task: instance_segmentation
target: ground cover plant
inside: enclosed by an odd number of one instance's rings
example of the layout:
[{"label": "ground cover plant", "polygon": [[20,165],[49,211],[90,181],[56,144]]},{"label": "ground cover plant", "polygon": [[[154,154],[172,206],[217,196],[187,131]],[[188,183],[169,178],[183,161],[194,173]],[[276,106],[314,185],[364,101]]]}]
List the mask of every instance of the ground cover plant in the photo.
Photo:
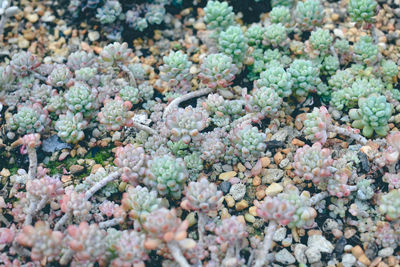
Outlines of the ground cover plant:
[{"label": "ground cover plant", "polygon": [[398,82],[400,58],[400,1],[351,0],[331,1],[314,0],[232,1],[119,1],[115,0],[31,1],[0,0],[0,120],[1,124],[0,147],[0,266],[346,266],[398,266],[400,262],[400,175],[399,171],[400,145],[400,86]]}]

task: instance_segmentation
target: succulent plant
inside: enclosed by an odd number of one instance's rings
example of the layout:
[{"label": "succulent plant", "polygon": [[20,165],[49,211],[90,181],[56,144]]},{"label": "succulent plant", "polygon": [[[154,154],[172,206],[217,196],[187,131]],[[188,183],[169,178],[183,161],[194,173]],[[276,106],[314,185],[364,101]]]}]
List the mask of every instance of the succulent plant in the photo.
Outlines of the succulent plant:
[{"label": "succulent plant", "polygon": [[350,0],[348,6],[348,12],[352,20],[352,21],[357,22],[372,22],[375,15],[377,6],[377,2],[374,0]]},{"label": "succulent plant", "polygon": [[289,185],[284,192],[279,194],[277,197],[282,200],[287,201],[289,205],[295,209],[292,220],[289,222],[288,227],[293,229],[294,228],[306,229],[314,227],[316,223],[315,223],[314,219],[316,218],[317,214],[316,210],[310,206],[310,194],[307,190],[300,193],[298,188],[292,185]]},{"label": "succulent plant", "polygon": [[234,63],[240,68],[242,65],[243,60],[247,51],[247,43],[246,38],[240,26],[229,26],[226,30],[221,32],[218,39],[218,44],[220,52],[232,57]]},{"label": "succulent plant", "polygon": [[322,5],[319,0],[307,0],[303,2],[302,1],[298,2],[296,7],[295,14],[295,19],[297,23],[297,27],[302,31],[311,31],[317,27],[322,25],[324,16],[324,10]]},{"label": "succulent plant", "polygon": [[115,22],[120,15],[122,11],[122,8],[120,3],[116,0],[107,0],[102,8],[98,8],[96,16],[99,20],[101,24],[109,24]]},{"label": "succulent plant", "polygon": [[192,64],[193,63],[188,60],[188,56],[181,51],[176,51],[178,52],[171,51],[168,56],[163,56],[164,65],[161,66],[160,69],[162,72],[161,79],[168,82],[170,86],[174,88],[175,87],[182,88],[187,91],[190,87],[190,83],[192,76],[189,70]]},{"label": "succulent plant", "polygon": [[146,178],[144,179],[144,183],[156,189],[161,196],[169,195],[177,199],[181,197],[183,186],[188,177],[188,172],[186,168],[185,164],[182,158],[176,158],[170,155],[166,155],[162,156],[157,156],[147,162],[148,167],[146,171]]},{"label": "succulent plant", "polygon": [[78,70],[82,68],[88,67],[92,67],[95,62],[95,57],[93,53],[88,53],[84,51],[77,51],[73,53],[72,53],[68,56],[67,65],[71,70]]},{"label": "succulent plant", "polygon": [[310,92],[317,92],[317,86],[322,82],[319,76],[320,72],[318,67],[315,67],[311,61],[301,59],[297,59],[291,64],[287,71],[291,76],[293,84],[293,91],[295,95],[300,96],[306,96]]},{"label": "succulent plant", "polygon": [[208,29],[220,31],[227,29],[230,26],[234,24],[234,18],[233,7],[229,6],[227,2],[212,1],[208,1],[206,6],[204,9],[205,15],[204,20],[206,24]]},{"label": "succulent plant", "polygon": [[123,101],[128,101],[133,105],[137,104],[141,101],[140,96],[139,89],[132,86],[125,86],[119,91],[119,95]]},{"label": "succulent plant", "polygon": [[86,117],[90,115],[94,110],[96,106],[96,95],[94,91],[90,87],[83,83],[76,83],[66,91],[64,95],[65,103],[69,110],[75,113],[80,112]]},{"label": "succulent plant", "polygon": [[327,148],[322,148],[321,143],[317,142],[312,145],[312,147],[306,145],[298,149],[294,157],[294,161],[293,166],[295,170],[295,174],[302,177],[306,180],[312,180],[313,183],[317,185],[322,182],[323,182],[332,175],[332,166],[334,161],[331,157],[331,150]]},{"label": "succulent plant", "polygon": [[379,201],[379,208],[378,208],[380,213],[385,214],[387,220],[396,220],[400,218],[400,208],[399,210],[400,202],[400,190],[398,189],[394,189],[389,192],[389,193],[382,195],[382,196]]},{"label": "succulent plant", "polygon": [[319,108],[314,108],[311,113],[307,113],[306,118],[303,123],[304,125],[304,133],[307,139],[311,140],[313,142],[319,142],[323,145],[326,141],[328,136],[328,127],[331,123],[331,119],[329,114],[326,108],[323,106]]},{"label": "succulent plant", "polygon": [[262,152],[264,152],[266,148],[266,142],[265,144],[266,135],[259,131],[257,127],[253,127],[250,123],[244,123],[232,129],[229,135],[230,139],[235,147],[235,153],[239,158],[247,160],[253,160],[258,159]]},{"label": "succulent plant", "polygon": [[262,43],[263,39],[263,36],[266,30],[265,28],[260,25],[256,24],[253,24],[253,25],[249,27],[245,33],[245,37],[246,35],[248,45],[252,47],[260,47]]},{"label": "succulent plant", "polygon": [[107,45],[102,51],[101,50],[100,56],[103,63],[108,66],[112,66],[119,63],[122,63],[128,59],[131,52],[131,49],[128,48],[128,44],[126,43],[121,43],[115,42],[112,44]]},{"label": "succulent plant", "polygon": [[246,103],[246,110],[260,114],[260,117],[275,116],[279,109],[282,103],[282,99],[274,89],[270,87],[263,87],[259,88],[254,88],[250,95],[245,95]]},{"label": "succulent plant", "polygon": [[336,39],[335,44],[334,42],[334,47],[340,54],[349,53],[350,49],[350,45],[348,40],[344,39]]},{"label": "succulent plant", "polygon": [[181,204],[182,207],[188,210],[197,211],[205,213],[212,211],[217,211],[221,204],[222,192],[217,190],[216,184],[209,182],[206,178],[202,178],[197,182],[190,182],[186,188],[184,192],[185,196]]},{"label": "succulent plant", "polygon": [[332,75],[328,81],[328,83],[332,91],[335,91],[346,88],[347,87],[351,87],[351,86],[355,79],[354,75],[352,74],[350,70],[346,69],[344,70],[338,70],[333,76]]},{"label": "succulent plant", "polygon": [[70,188],[68,188],[63,196],[61,202],[60,200],[60,205],[61,209],[64,213],[73,215],[74,218],[78,221],[85,221],[89,219],[90,219],[91,215],[90,214],[90,210],[92,206],[91,202],[87,200],[85,200],[85,196],[84,198],[85,193],[79,193]]},{"label": "succulent plant", "polygon": [[61,251],[63,238],[63,233],[58,231],[52,231],[47,223],[42,221],[37,221],[34,226],[29,225],[25,225],[20,233],[16,236],[16,242],[23,246],[30,247],[31,251],[30,255],[32,260],[36,261],[40,261],[46,258],[51,261],[58,259]]},{"label": "succulent plant", "polygon": [[136,146],[132,144],[129,144],[125,146],[121,146],[116,149],[115,156],[114,164],[120,169],[121,174],[121,179],[126,182],[128,182],[135,186],[139,183],[138,178],[144,174],[144,167],[145,153],[143,148],[139,146]]},{"label": "succulent plant", "polygon": [[278,24],[272,24],[265,28],[265,31],[263,37],[263,44],[267,46],[278,47],[284,47],[287,43],[288,38],[287,35],[287,29],[280,23],[276,23]]},{"label": "succulent plant", "polygon": [[24,105],[18,106],[18,112],[12,116],[8,121],[8,125],[11,130],[15,130],[22,135],[28,133],[41,133],[46,130],[50,123],[50,119],[48,118],[48,114],[47,110],[42,107],[38,102],[32,105]]},{"label": "succulent plant", "polygon": [[98,119],[101,124],[105,126],[108,131],[116,131],[120,130],[124,126],[129,125],[133,116],[133,112],[129,110],[132,108],[132,103],[129,101],[123,101],[118,95],[113,99],[106,99],[104,102],[104,106],[98,114]]},{"label": "succulent plant", "polygon": [[258,216],[262,218],[263,220],[268,221],[275,221],[282,225],[287,225],[293,221],[293,216],[296,210],[295,206],[291,205],[289,201],[276,197],[270,198],[272,197],[266,196],[262,202],[254,201],[254,205],[257,207],[256,211]]},{"label": "succulent plant", "polygon": [[[88,176],[79,184],[75,186],[75,191],[79,192],[78,193],[87,191],[91,188],[97,183],[104,179],[110,173],[107,171],[102,167],[98,169],[97,169],[95,173],[92,173]],[[99,195],[102,196],[109,197],[113,194],[117,193],[118,191],[117,184],[114,182],[109,182],[99,191]]]},{"label": "succulent plant", "polygon": [[97,68],[91,67],[84,67],[77,70],[75,70],[75,79],[76,81],[80,81],[88,84],[89,85],[96,86],[98,85],[100,81],[100,77],[99,77]]},{"label": "succulent plant", "polygon": [[146,232],[149,239],[145,244],[145,247],[149,247],[156,248],[160,243],[165,242],[167,243],[184,239],[186,236],[186,230],[188,226],[187,221],[182,222],[180,218],[176,214],[176,210],[169,210],[165,208],[161,208],[152,212],[151,212],[143,226],[145,232]]},{"label": "succulent plant", "polygon": [[282,6],[287,7],[292,7],[294,3],[294,1],[292,0],[272,0],[271,2],[271,6],[274,7]]},{"label": "succulent plant", "polygon": [[215,232],[217,236],[216,241],[220,244],[237,244],[239,240],[241,240],[247,237],[248,233],[246,229],[246,224],[242,221],[236,216],[232,216],[229,218],[225,219],[221,221],[221,224],[216,227]]},{"label": "succulent plant", "polygon": [[266,87],[272,88],[281,98],[288,97],[292,94],[292,85],[293,83],[291,79],[291,75],[285,71],[283,67],[277,66],[272,66],[260,74],[260,78],[254,83],[257,88]]},{"label": "succulent plant", "polygon": [[149,258],[147,250],[144,247],[145,238],[145,234],[133,230],[131,231],[124,231],[121,236],[115,244],[114,248],[117,256],[116,258],[112,260],[111,265],[112,267],[123,266],[145,266],[144,261],[148,260]]},{"label": "succulent plant", "polygon": [[163,5],[152,4],[147,6],[147,12],[145,15],[145,17],[149,24],[156,24],[158,25],[162,23],[164,19],[166,11]]},{"label": "succulent plant", "polygon": [[338,57],[330,55],[325,57],[322,63],[322,67],[321,72],[323,75],[328,75],[330,76],[336,73],[340,66],[340,63]]},{"label": "succulent plant", "polygon": [[122,207],[128,214],[130,218],[134,220],[138,220],[141,224],[144,222],[150,213],[162,207],[161,200],[160,198],[157,198],[157,191],[150,191],[145,187],[138,186],[134,187],[130,186],[124,194],[121,203],[122,203]]},{"label": "succulent plant", "polygon": [[221,134],[217,131],[213,131],[213,132],[203,134],[202,140],[201,143],[201,158],[206,161],[212,163],[217,162],[224,156],[226,148],[226,146],[221,138]]},{"label": "succulent plant", "polygon": [[356,42],[353,47],[354,53],[353,57],[357,62],[367,64],[365,65],[370,65],[374,64],[377,59],[378,53],[378,46],[374,44],[373,45],[373,40],[370,36],[366,35],[361,37],[360,37],[359,41]]},{"label": "succulent plant", "polygon": [[274,6],[271,11],[270,10],[269,16],[271,23],[281,23],[284,25],[289,23],[291,18],[290,13],[290,9],[286,6],[281,5],[279,6]]},{"label": "succulent plant", "polygon": [[390,82],[395,77],[398,75],[399,71],[398,65],[393,61],[391,60],[383,60],[381,64],[381,71],[385,79]]},{"label": "succulent plant", "polygon": [[17,53],[11,58],[10,65],[13,71],[16,75],[24,76],[28,76],[29,72],[33,71],[39,67],[41,63],[38,61],[36,56],[29,52],[22,51]]},{"label": "succulent plant", "polygon": [[181,140],[187,144],[193,139],[197,138],[200,132],[208,126],[209,120],[208,113],[204,109],[198,108],[193,108],[192,106],[188,106],[185,108],[178,108],[173,111],[167,115],[165,125],[169,130],[171,137],[170,137],[172,141],[176,141]]},{"label": "succulent plant", "polygon": [[321,53],[325,53],[329,51],[330,46],[333,41],[333,39],[329,32],[329,30],[324,30],[321,28],[317,28],[316,30],[312,31],[310,36],[309,41],[311,45],[314,50],[318,50]]},{"label": "succulent plant", "polygon": [[83,130],[87,128],[88,123],[83,117],[82,113],[77,113],[75,114],[68,110],[66,114],[60,115],[59,119],[55,122],[55,127],[57,134],[60,138],[68,143],[72,143],[75,144],[84,139],[85,136]]},{"label": "succulent plant", "polygon": [[79,226],[75,225],[70,225],[67,229],[68,236],[66,237],[68,245],[71,250],[75,252],[74,259],[75,264],[86,265],[91,262],[99,262],[101,261],[106,249],[106,245],[103,241],[106,235],[105,231],[99,228],[97,224],[90,224],[90,225],[86,222],[81,222]]},{"label": "succulent plant", "polygon": [[72,78],[72,73],[69,69],[69,68],[62,64],[59,65],[56,65],[53,70],[50,74],[47,79],[47,83],[53,86],[60,87],[68,84]]},{"label": "succulent plant", "polygon": [[386,136],[389,129],[388,125],[388,121],[392,113],[393,108],[391,104],[386,102],[386,98],[384,96],[376,94],[372,94],[366,98],[360,98],[358,105],[359,105],[360,109],[354,109],[350,110],[349,115],[353,120],[352,126],[362,130],[363,135],[367,137],[371,137],[374,131],[380,136]]},{"label": "succulent plant", "polygon": [[236,75],[239,71],[235,64],[232,62],[232,58],[230,56],[220,53],[216,54],[211,54],[206,57],[202,63],[200,68],[201,70],[198,76],[199,76],[200,80],[210,88],[224,88],[229,86],[232,82]]}]

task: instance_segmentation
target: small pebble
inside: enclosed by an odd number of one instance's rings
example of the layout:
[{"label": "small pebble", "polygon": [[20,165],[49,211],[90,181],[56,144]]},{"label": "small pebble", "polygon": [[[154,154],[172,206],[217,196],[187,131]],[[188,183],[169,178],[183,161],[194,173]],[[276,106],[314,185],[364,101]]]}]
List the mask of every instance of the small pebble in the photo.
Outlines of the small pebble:
[{"label": "small pebble", "polygon": [[307,257],[309,263],[316,263],[320,261],[322,256],[318,248],[316,247],[309,247],[305,252],[306,257]]},{"label": "small pebble", "polygon": [[350,267],[354,266],[355,262],[356,264],[357,259],[351,254],[344,254],[342,258],[342,263],[344,267]]},{"label": "small pebble", "polygon": [[256,218],[252,215],[248,213],[246,213],[244,217],[246,221],[250,223],[254,223],[256,220]]},{"label": "small pebble", "polygon": [[229,191],[231,187],[231,183],[227,181],[224,181],[219,185],[221,190],[224,194],[227,194]]},{"label": "small pebble", "polygon": [[230,179],[231,178],[235,177],[237,174],[237,172],[233,171],[229,171],[227,172],[221,173],[219,176],[219,178],[220,180],[224,180],[225,181]]},{"label": "small pebble", "polygon": [[294,253],[296,260],[300,263],[305,264],[307,263],[307,259],[305,253],[306,249],[307,251],[307,246],[303,244],[296,244],[294,248]]},{"label": "small pebble", "polygon": [[235,201],[231,195],[227,195],[224,197],[226,204],[227,202],[227,206],[231,208],[234,207],[235,203]]},{"label": "small pebble", "polygon": [[293,241],[293,239],[292,235],[288,235],[283,241],[282,239],[282,246],[287,247],[291,246],[291,245]]},{"label": "small pebble", "polygon": [[243,199],[244,196],[246,192],[246,185],[241,183],[237,183],[237,184],[232,185],[229,192],[236,201]]},{"label": "small pebble", "polygon": [[281,185],[277,183],[273,183],[269,186],[268,186],[266,190],[265,191],[265,192],[267,196],[271,196],[271,197],[275,196],[281,192],[283,191],[283,189],[282,185]]},{"label": "small pebble", "polygon": [[386,247],[388,248],[381,249],[378,253],[379,256],[384,258],[393,255],[394,251],[394,249],[390,247]]},{"label": "small pebble", "polygon": [[244,200],[242,200],[235,205],[235,207],[237,211],[241,211],[247,208],[249,207],[247,206],[249,206],[247,201],[243,199]]},{"label": "small pebble", "polygon": [[273,241],[280,242],[285,239],[287,231],[286,227],[282,227],[278,229],[277,229],[274,234],[273,237]]},{"label": "small pebble", "polygon": [[287,249],[283,249],[281,250],[275,254],[275,260],[283,264],[291,264],[295,263],[296,260],[292,255]]}]

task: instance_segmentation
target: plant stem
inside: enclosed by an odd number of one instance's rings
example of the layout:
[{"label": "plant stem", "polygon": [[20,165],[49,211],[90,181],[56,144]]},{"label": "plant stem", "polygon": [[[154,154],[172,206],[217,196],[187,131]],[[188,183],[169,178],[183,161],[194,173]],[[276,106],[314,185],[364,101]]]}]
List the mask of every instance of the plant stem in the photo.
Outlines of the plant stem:
[{"label": "plant stem", "polygon": [[270,221],[266,230],[265,229],[265,234],[263,244],[261,248],[258,252],[255,260],[254,267],[260,267],[264,266],[267,260],[266,259],[269,251],[272,244],[272,239],[275,232],[277,228],[277,224],[276,221]]},{"label": "plant stem", "polygon": [[208,93],[212,92],[213,89],[209,88],[204,88],[199,90],[191,92],[185,95],[178,97],[171,102],[165,109],[163,114],[163,118],[165,118],[176,106],[177,108],[179,104],[183,102],[191,99],[197,97],[208,94]]},{"label": "plant stem", "polygon": [[328,131],[331,131],[336,133],[339,134],[347,136],[355,140],[361,144],[364,145],[366,145],[367,141],[367,139],[361,135],[353,132],[355,130],[350,127],[344,128],[334,125],[329,125],[328,127]]},{"label": "plant stem", "polygon": [[182,267],[190,267],[190,266],[186,259],[183,255],[181,250],[176,242],[177,241],[172,241],[167,244],[167,245],[172,255],[177,263]]},{"label": "plant stem", "polygon": [[29,146],[27,147],[29,162],[28,179],[32,180],[33,179],[36,177],[37,167],[37,156],[36,149],[34,148],[30,148]]}]

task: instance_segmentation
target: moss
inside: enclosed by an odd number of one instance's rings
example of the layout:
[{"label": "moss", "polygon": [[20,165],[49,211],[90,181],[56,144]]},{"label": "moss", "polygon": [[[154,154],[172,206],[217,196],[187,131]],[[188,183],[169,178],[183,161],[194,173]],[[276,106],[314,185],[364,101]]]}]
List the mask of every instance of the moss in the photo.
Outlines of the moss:
[{"label": "moss", "polygon": [[86,159],[92,159],[97,163],[95,164],[100,164],[103,166],[104,166],[104,162],[108,161],[111,162],[114,157],[113,153],[112,152],[113,147],[109,147],[100,149],[96,147],[87,153]]}]

